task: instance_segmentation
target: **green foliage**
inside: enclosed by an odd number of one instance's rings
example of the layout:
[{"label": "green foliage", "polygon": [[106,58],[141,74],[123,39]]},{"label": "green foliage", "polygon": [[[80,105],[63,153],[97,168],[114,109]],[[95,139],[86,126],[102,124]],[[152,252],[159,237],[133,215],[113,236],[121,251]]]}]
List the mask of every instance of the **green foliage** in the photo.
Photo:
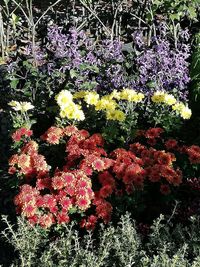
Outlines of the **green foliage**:
[{"label": "green foliage", "polygon": [[162,215],[156,221],[155,219],[146,242],[137,231],[137,227],[128,214],[123,216],[117,226],[110,225],[106,228],[102,226],[98,233],[98,238],[95,233],[89,232],[82,237],[75,229],[75,225],[63,225],[64,231],[58,236],[55,232],[53,237],[49,232],[29,225],[22,219],[18,219],[18,228],[16,232],[4,216],[3,220],[8,227],[2,232],[7,241],[15,248],[19,255],[18,259],[13,262],[13,266],[42,266],[47,267],[55,266],[59,267],[63,266],[76,267],[91,267],[95,266],[100,267],[109,267],[113,266],[118,267],[130,266],[143,267],[199,267],[200,239],[199,235],[200,225],[198,217],[192,217],[188,226],[180,225],[174,225]]},{"label": "green foliage", "polygon": [[197,103],[200,99],[200,33],[197,33],[195,37],[195,45],[190,68],[190,73],[192,81],[192,92],[193,98]]},{"label": "green foliage", "polygon": [[197,20],[198,12],[200,5],[200,1],[198,0],[177,0],[173,1],[169,0],[152,0],[152,4],[151,8],[154,15],[157,13],[160,14],[160,13],[168,17],[170,20],[175,21],[180,21],[184,19],[186,17],[190,20]]}]

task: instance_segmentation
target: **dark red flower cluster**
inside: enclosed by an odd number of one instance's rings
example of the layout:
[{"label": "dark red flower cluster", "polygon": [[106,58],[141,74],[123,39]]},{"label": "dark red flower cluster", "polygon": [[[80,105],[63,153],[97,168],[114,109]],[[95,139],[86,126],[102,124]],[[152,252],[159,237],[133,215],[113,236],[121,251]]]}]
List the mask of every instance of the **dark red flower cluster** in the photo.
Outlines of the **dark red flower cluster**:
[{"label": "dark red flower cluster", "polygon": [[121,179],[124,183],[126,187],[126,191],[129,195],[136,188],[142,188],[144,183],[145,179],[154,182],[161,182],[161,192],[165,194],[170,191],[169,185],[177,186],[181,183],[182,179],[182,175],[180,170],[173,167],[173,162],[176,160],[174,154],[163,151],[160,151],[153,148],[148,148],[138,143],[133,143],[135,144],[130,145],[130,150],[118,149],[111,153],[111,155],[115,160],[112,170],[114,172],[116,179]]},{"label": "dark red flower cluster", "polygon": [[161,128],[150,128],[146,131],[142,130],[138,130],[137,132],[137,136],[139,137],[143,136],[147,139],[147,143],[150,145],[154,146],[157,142],[157,138],[160,138],[160,135],[165,131]]},{"label": "dark red flower cluster", "polygon": [[189,156],[189,159],[192,164],[200,164],[200,147],[195,145],[191,145],[193,146],[187,147],[186,152]]},{"label": "dark red flower cluster", "polygon": [[[182,154],[186,154],[189,156],[189,160],[191,164],[200,164],[200,147],[196,145],[189,146],[183,145],[179,145],[179,143],[174,139],[168,139],[168,140],[164,142],[165,148],[170,151],[170,150],[177,151],[177,152]],[[151,128],[146,131],[142,130],[140,130],[137,132],[137,136],[140,137],[142,136],[146,138],[147,140],[147,144],[154,146],[159,138],[161,141],[161,134],[164,132],[163,129],[159,128]]]}]

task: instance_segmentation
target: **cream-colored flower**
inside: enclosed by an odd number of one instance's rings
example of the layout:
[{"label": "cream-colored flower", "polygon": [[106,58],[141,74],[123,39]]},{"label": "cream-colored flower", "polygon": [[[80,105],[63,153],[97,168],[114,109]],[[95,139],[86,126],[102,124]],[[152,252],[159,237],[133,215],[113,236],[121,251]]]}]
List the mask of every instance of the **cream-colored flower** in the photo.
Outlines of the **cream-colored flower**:
[{"label": "cream-colored flower", "polygon": [[97,102],[95,106],[95,110],[115,110],[115,109],[117,106],[117,104],[115,100],[110,99],[106,99],[105,95],[104,97]]},{"label": "cream-colored flower", "polygon": [[98,94],[95,92],[87,92],[84,97],[85,102],[90,105],[96,105],[99,99],[99,94]]},{"label": "cream-colored flower", "polygon": [[185,105],[181,102],[174,104],[172,107],[173,110],[180,112],[185,108]]},{"label": "cream-colored flower", "polygon": [[176,100],[174,96],[170,94],[165,94],[164,97],[164,103],[168,105],[174,105],[176,102]]},{"label": "cream-colored flower", "polygon": [[111,99],[114,98],[118,100],[120,100],[120,97],[121,93],[119,92],[115,89],[116,90],[113,90],[111,94],[109,96]]},{"label": "cream-colored flower", "polygon": [[34,106],[29,102],[20,102],[21,106],[21,110],[25,112],[34,108]]},{"label": "cream-colored flower", "polygon": [[55,98],[58,104],[61,108],[62,109],[63,109],[69,105],[73,100],[73,96],[70,91],[66,90],[62,90]]},{"label": "cream-colored flower", "polygon": [[156,91],[152,97],[151,98],[152,102],[156,103],[160,103],[164,102],[165,94],[163,91]]},{"label": "cream-colored flower", "polygon": [[12,101],[7,104],[9,105],[16,111],[20,111],[25,112],[34,108],[34,106],[29,102],[24,102]]},{"label": "cream-colored flower", "polygon": [[181,111],[180,114],[183,119],[190,119],[190,118],[192,114],[191,108],[190,110],[186,105]]}]

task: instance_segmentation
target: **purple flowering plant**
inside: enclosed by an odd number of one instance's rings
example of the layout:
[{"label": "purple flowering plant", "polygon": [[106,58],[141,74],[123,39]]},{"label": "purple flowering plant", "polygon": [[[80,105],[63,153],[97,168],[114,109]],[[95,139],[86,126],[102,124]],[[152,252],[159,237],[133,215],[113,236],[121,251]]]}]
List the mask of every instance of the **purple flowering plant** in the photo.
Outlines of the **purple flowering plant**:
[{"label": "purple flowering plant", "polygon": [[[143,104],[133,110],[134,114],[140,113],[144,119],[139,123],[150,123],[163,126],[167,129],[172,128],[176,120],[176,128],[179,123],[175,113],[171,112],[166,108],[163,109],[162,105],[154,107],[151,104],[150,98],[154,91],[165,91],[175,96],[177,100],[187,100],[189,76],[188,63],[188,58],[190,54],[190,48],[187,42],[187,31],[180,34],[175,46],[172,38],[164,25],[157,26],[157,33],[151,38],[150,43],[146,43],[143,32],[134,32],[133,36],[133,42],[126,44],[116,39],[111,41],[107,39],[101,40],[97,40],[90,38],[86,32],[71,28],[65,33],[63,28],[53,25],[48,28],[45,45],[39,44],[34,48],[35,54],[34,61],[31,52],[34,49],[28,44],[21,54],[15,60],[11,60],[8,76],[11,88],[10,101],[15,94],[15,99],[24,100],[28,98],[36,108],[35,113],[35,117],[39,115],[40,119],[44,117],[45,122],[54,120],[57,109],[55,102],[55,95],[62,90],[65,89],[75,92],[82,90],[93,91],[98,92],[101,96],[110,93],[115,89],[119,91],[125,88],[133,89],[138,92],[142,92],[147,96]],[[130,117],[130,121],[134,121],[134,128],[136,119],[133,114]]]}]

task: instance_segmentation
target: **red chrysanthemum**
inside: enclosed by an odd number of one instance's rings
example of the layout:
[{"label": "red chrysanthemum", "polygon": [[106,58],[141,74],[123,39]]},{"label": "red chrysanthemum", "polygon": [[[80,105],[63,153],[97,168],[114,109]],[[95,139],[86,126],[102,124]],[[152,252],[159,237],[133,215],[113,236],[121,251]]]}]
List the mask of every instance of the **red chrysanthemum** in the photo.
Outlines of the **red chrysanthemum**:
[{"label": "red chrysanthemum", "polygon": [[63,176],[56,176],[52,178],[52,185],[53,189],[58,190],[63,189],[65,186],[65,182],[62,177]]},{"label": "red chrysanthemum", "polygon": [[109,197],[112,193],[113,191],[113,189],[111,185],[106,185],[101,188],[99,194],[100,192],[100,197],[105,198]]},{"label": "red chrysanthemum", "polygon": [[84,210],[88,209],[90,205],[90,203],[91,203],[89,199],[83,197],[79,197],[76,202],[76,206],[77,205],[79,209]]},{"label": "red chrysanthemum", "polygon": [[147,130],[145,134],[145,137],[148,138],[152,139],[160,137],[160,134],[164,132],[165,131],[161,128],[151,128]]},{"label": "red chrysanthemum", "polygon": [[50,213],[46,214],[45,214],[39,217],[39,222],[40,226],[44,228],[48,228],[52,226],[53,223],[54,225],[55,221],[55,220],[52,214]]},{"label": "red chrysanthemum", "polygon": [[165,147],[169,150],[176,149],[178,145],[178,142],[174,139],[170,139],[165,142]]},{"label": "red chrysanthemum", "polygon": [[62,211],[60,212],[58,212],[56,216],[56,217],[58,224],[69,223],[70,222],[70,218],[68,214],[66,213],[68,212]]},{"label": "red chrysanthemum", "polygon": [[93,169],[99,171],[103,171],[105,167],[104,162],[104,161],[100,159],[96,159],[92,164]]}]

